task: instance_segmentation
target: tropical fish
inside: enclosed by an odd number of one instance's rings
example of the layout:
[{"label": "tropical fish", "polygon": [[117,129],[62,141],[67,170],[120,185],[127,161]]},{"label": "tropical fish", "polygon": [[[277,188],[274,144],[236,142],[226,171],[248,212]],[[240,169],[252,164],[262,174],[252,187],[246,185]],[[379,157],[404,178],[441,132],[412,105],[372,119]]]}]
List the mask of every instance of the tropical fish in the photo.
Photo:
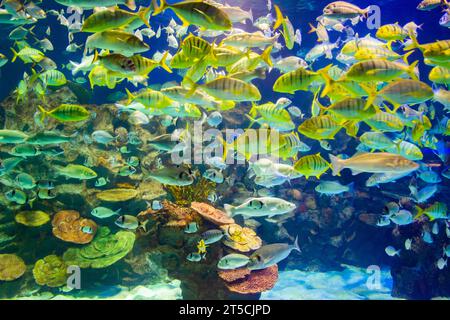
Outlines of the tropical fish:
[{"label": "tropical fish", "polygon": [[255,217],[268,216],[270,217],[287,213],[295,209],[296,205],[285,200],[279,198],[269,197],[264,197],[260,198],[251,198],[247,199],[244,203],[238,206],[233,206],[225,203],[224,210],[231,216],[242,215],[246,217]]},{"label": "tropical fish", "polygon": [[250,257],[250,261],[247,265],[247,268],[251,270],[258,270],[265,269],[274,265],[278,263],[288,257],[290,253],[294,250],[301,252],[300,248],[298,244],[298,238],[296,238],[294,244],[292,245],[285,243],[280,243],[265,245],[255,251]]},{"label": "tropical fish", "polygon": [[91,214],[96,217],[101,219],[108,218],[115,215],[119,215],[119,213],[121,210],[121,208],[115,211],[109,208],[105,207],[97,207],[93,209],[92,208]]},{"label": "tropical fish", "polygon": [[75,122],[87,120],[90,117],[91,113],[82,106],[73,104],[61,104],[61,105],[50,111],[45,110],[42,106],[38,106],[38,107],[42,114],[41,117],[42,120],[48,116],[62,122]]},{"label": "tropical fish", "polygon": [[73,164],[69,164],[65,167],[61,166],[54,166],[54,169],[57,175],[62,175],[66,177],[67,178],[71,178],[75,179],[84,180],[92,179],[97,177],[97,173],[91,169],[87,167],[80,165]]},{"label": "tropical fish", "polygon": [[226,270],[231,270],[240,268],[245,266],[250,262],[250,258],[249,257],[242,254],[233,253],[225,256],[220,259],[217,265],[219,269]]},{"label": "tropical fish", "polygon": [[411,173],[419,168],[418,164],[399,155],[388,153],[362,153],[345,160],[330,154],[331,166],[334,176],[339,174],[342,169],[347,168],[351,169],[353,175],[355,175],[363,172],[378,173],[398,173],[407,172]]}]

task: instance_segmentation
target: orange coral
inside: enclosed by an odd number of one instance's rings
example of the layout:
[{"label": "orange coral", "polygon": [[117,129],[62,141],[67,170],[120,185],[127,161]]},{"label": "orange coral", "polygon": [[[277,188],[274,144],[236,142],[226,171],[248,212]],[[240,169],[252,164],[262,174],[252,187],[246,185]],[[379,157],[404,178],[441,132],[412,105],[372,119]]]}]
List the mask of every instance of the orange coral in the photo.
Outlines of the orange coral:
[{"label": "orange coral", "polygon": [[263,292],[272,289],[276,283],[278,279],[278,267],[279,266],[275,265],[268,268],[260,270],[256,270],[249,272],[249,274],[243,277],[241,276],[245,273],[245,269],[228,270],[226,276],[222,275],[221,278],[230,279],[230,282],[226,282],[226,286],[230,291],[242,294],[254,294]]},{"label": "orange coral", "polygon": [[205,219],[215,224],[220,226],[221,225],[231,224],[235,223],[233,218],[230,217],[224,212],[215,208],[208,204],[204,203],[196,202],[192,202],[191,204],[191,208],[193,209]]},{"label": "orange coral", "polygon": [[[79,212],[74,210],[64,210],[57,213],[54,217],[52,222],[53,230],[53,234],[58,238],[64,241],[71,242],[79,244],[85,244],[91,242],[94,237],[97,230],[97,226],[95,222],[89,219],[81,218]],[[89,227],[93,232],[83,232],[83,227]]]},{"label": "orange coral", "polygon": [[219,270],[218,273],[219,277],[223,280],[228,283],[233,282],[240,279],[243,279],[249,275],[250,275],[250,270],[247,268],[238,268],[240,269],[223,270]]}]

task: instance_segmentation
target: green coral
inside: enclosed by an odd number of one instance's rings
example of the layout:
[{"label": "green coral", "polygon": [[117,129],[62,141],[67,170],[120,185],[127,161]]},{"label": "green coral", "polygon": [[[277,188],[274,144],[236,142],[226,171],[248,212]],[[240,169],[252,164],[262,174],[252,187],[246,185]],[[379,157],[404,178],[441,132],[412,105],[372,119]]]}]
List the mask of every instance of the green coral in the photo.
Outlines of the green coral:
[{"label": "green coral", "polygon": [[120,231],[115,234],[111,234],[109,227],[101,227],[98,231],[96,236],[90,244],[81,248],[71,248],[66,251],[63,256],[63,260],[69,265],[76,265],[82,268],[104,268],[113,264],[123,258],[132,250],[135,240],[135,233],[128,231]]},{"label": "green coral", "polygon": [[33,275],[36,283],[42,286],[46,285],[50,287],[59,287],[65,285],[67,281],[67,264],[63,260],[63,259],[55,255],[50,255],[46,257],[37,261],[33,269]]},{"label": "green coral", "polygon": [[174,199],[174,202],[178,205],[185,206],[189,206],[191,202],[209,202],[208,199],[209,194],[216,189],[216,184],[209,180],[202,177],[197,183],[192,184],[188,186],[181,186],[165,185],[166,190],[171,194]]}]

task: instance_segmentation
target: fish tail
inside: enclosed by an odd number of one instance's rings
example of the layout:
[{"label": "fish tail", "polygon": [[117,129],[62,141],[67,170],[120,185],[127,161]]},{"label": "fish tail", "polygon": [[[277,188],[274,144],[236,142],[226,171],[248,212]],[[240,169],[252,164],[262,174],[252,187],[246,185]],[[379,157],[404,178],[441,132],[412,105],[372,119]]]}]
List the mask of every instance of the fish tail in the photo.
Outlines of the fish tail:
[{"label": "fish tail", "polygon": [[353,194],[351,195],[355,194],[355,184],[356,183],[352,182],[346,186],[350,189],[348,189],[348,193]]},{"label": "fish tail", "polygon": [[421,48],[419,43],[418,42],[417,38],[414,32],[413,31],[409,31],[409,35],[412,42],[410,45],[404,47],[404,51],[410,51],[418,48],[419,49]]},{"label": "fish tail", "polygon": [[151,28],[149,21],[148,14],[151,11],[152,7],[150,4],[149,7],[141,9],[137,14],[137,15],[143,22],[148,28]]},{"label": "fish tail", "polygon": [[407,72],[410,77],[414,80],[418,80],[418,78],[415,72],[415,70],[419,62],[418,60],[416,61],[415,61],[408,67]]},{"label": "fish tail", "polygon": [[271,54],[273,47],[274,46],[268,46],[261,55],[262,60],[268,65],[268,66],[273,67],[273,64],[271,58]]},{"label": "fish tail", "polygon": [[185,77],[183,80],[183,84],[187,84],[185,85],[190,89],[188,93],[185,95],[188,97],[192,96],[196,90],[199,86],[198,84],[193,81],[193,80],[188,77]]},{"label": "fish tail", "polygon": [[256,119],[250,115],[245,115],[250,121],[250,123],[248,127],[248,129],[250,129],[256,121]]},{"label": "fish tail", "polygon": [[235,207],[231,205],[227,204],[224,204],[224,209],[228,215],[228,216],[233,217],[234,215],[234,211]]},{"label": "fish tail", "polygon": [[309,22],[310,30],[308,31],[308,35],[309,34],[313,33],[317,31],[317,28],[313,25],[310,23]]},{"label": "fish tail", "polygon": [[143,232],[147,232],[147,224],[149,221],[150,220],[145,220],[147,221],[141,222],[139,223],[139,227],[140,227],[145,231]]},{"label": "fish tail", "polygon": [[274,6],[276,13],[276,19],[275,23],[273,27],[273,30],[275,30],[279,28],[282,24],[284,19],[283,15],[278,5],[274,5]]},{"label": "fish tail", "polygon": [[152,0],[153,6],[155,10],[153,14],[153,16],[155,16],[161,13],[167,8],[167,4],[165,0],[160,0],[160,5],[158,6],[157,4],[157,0]]},{"label": "fish tail", "polygon": [[416,207],[417,213],[414,218],[416,220],[421,217],[424,213],[424,211],[421,207],[417,206]]},{"label": "fish tail", "polygon": [[297,235],[294,242],[293,247],[294,245],[294,250],[297,250],[298,252],[302,252],[299,246],[298,237],[298,235]]},{"label": "fish tail", "polygon": [[371,8],[371,6],[368,6],[368,7],[364,9],[362,13],[362,17],[365,19],[368,19]]},{"label": "fish tail", "polygon": [[99,55],[97,50],[94,50],[94,57],[92,61],[92,65],[93,64],[99,60]]},{"label": "fish tail", "polygon": [[167,71],[167,72],[172,73],[172,71],[168,65],[166,64],[166,60],[168,56],[169,52],[167,51],[166,51],[161,59],[159,63],[160,67]]},{"label": "fish tail", "polygon": [[136,5],[135,0],[125,0],[125,5],[132,10],[135,10],[136,9]]},{"label": "fish tail", "polygon": [[34,37],[35,37],[36,41],[37,39],[36,38],[36,34],[32,31],[35,29],[36,25],[33,25],[29,30],[28,28],[28,32]]},{"label": "fish tail", "polygon": [[368,95],[368,97],[366,101],[366,106],[365,104],[364,110],[367,110],[370,106],[374,105],[378,110],[380,106],[376,106],[376,101],[375,101],[378,95],[377,89],[376,86],[372,87],[368,86],[364,84],[360,84],[360,85]]},{"label": "fish tail", "polygon": [[130,104],[135,98],[135,97],[126,87],[125,91],[126,90],[128,100],[127,103]]},{"label": "fish tail", "polygon": [[328,73],[331,67],[332,67],[332,63],[324,68],[317,71],[317,72],[325,81],[325,85],[321,95],[322,98],[328,95],[331,90],[333,85],[336,81],[331,78]]},{"label": "fish tail", "polygon": [[15,62],[18,56],[18,52],[13,49],[15,48],[10,47],[12,48],[10,48],[14,55],[11,61],[13,63]]},{"label": "fish tail", "polygon": [[38,105],[38,107],[41,113],[41,117],[40,121],[42,122],[48,114],[48,110],[47,112],[41,105]]},{"label": "fish tail", "polygon": [[217,137],[217,140],[222,144],[223,148],[223,153],[222,158],[225,162],[226,161],[228,153],[228,149],[229,145],[219,134]]},{"label": "fish tail", "polygon": [[249,18],[253,25],[254,19],[253,12],[251,8],[248,13],[249,13]]},{"label": "fish tail", "polygon": [[249,110],[249,115],[254,118],[257,114],[256,106],[255,102],[252,102],[252,107],[250,111]]},{"label": "fish tail", "polygon": [[413,54],[413,51],[411,51],[402,56],[402,60],[407,64],[409,65],[408,59],[411,54]]},{"label": "fish tail", "polygon": [[333,176],[340,175],[340,171],[342,170],[344,166],[342,160],[339,158],[331,154],[329,154],[330,159],[331,163],[332,172]]}]

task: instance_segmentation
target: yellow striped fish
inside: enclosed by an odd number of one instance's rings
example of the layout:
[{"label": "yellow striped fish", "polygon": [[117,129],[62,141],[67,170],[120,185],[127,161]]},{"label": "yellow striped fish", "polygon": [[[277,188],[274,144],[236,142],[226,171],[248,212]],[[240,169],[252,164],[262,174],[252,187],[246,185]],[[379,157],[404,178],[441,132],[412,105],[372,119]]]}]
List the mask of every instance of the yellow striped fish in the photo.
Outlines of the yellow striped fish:
[{"label": "yellow striped fish", "polygon": [[314,176],[318,179],[320,179],[320,176],[331,168],[331,164],[326,161],[318,152],[317,154],[313,155],[308,155],[301,158],[294,164],[294,169],[298,172],[304,175],[307,180],[310,176]]},{"label": "yellow striped fish", "polygon": [[128,105],[132,102],[138,102],[142,104],[148,108],[162,109],[171,106],[173,103],[173,101],[160,92],[148,88],[143,91],[138,93],[139,94],[133,95],[127,88],[126,90],[128,98]]},{"label": "yellow striped fish", "polygon": [[333,139],[337,133],[342,127],[328,115],[320,115],[322,116],[313,117],[306,120],[298,127],[298,131],[302,134],[312,139],[319,140],[326,140]]},{"label": "yellow striped fish", "polygon": [[91,113],[82,106],[73,104],[62,104],[50,111],[45,110],[40,104],[38,107],[42,114],[41,117],[41,122],[47,115],[59,121],[64,122],[73,122],[82,121],[88,119]]}]

